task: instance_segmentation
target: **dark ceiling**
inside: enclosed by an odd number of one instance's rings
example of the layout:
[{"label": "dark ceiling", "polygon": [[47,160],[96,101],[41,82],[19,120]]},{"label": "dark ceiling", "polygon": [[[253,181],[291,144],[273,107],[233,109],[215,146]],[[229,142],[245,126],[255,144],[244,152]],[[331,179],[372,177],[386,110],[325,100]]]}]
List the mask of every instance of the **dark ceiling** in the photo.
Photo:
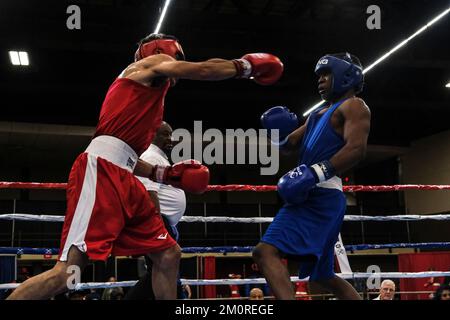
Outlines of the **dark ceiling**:
[{"label": "dark ceiling", "polygon": [[[181,81],[167,95],[165,119],[175,127],[193,128],[193,120],[204,120],[203,128],[259,128],[259,114],[272,105],[286,105],[300,114],[319,100],[313,68],[318,58],[325,53],[348,51],[358,56],[366,66],[450,5],[449,0],[391,0],[387,1],[345,0],[173,0],[162,32],[176,35],[182,44],[189,60],[196,61],[214,57],[235,58],[249,52],[269,52],[278,55],[285,64],[285,72],[278,84],[268,87],[262,87],[246,80],[229,80],[222,82]],[[164,0],[87,0],[83,1],[43,0],[1,0],[0,5],[0,84],[3,121],[35,122],[94,126],[107,88],[118,74],[131,62],[138,40],[154,29]],[[450,81],[450,14],[386,61],[367,74],[365,90],[362,95],[373,112],[370,143],[392,145],[407,145],[415,139],[450,129],[450,90],[443,86]],[[20,68],[10,65],[7,51],[12,49],[28,50],[30,54],[31,67]],[[81,30],[67,30],[66,25],[66,7],[75,3],[81,7]],[[370,30],[366,28],[367,6],[375,4],[381,8],[381,30]]]}]

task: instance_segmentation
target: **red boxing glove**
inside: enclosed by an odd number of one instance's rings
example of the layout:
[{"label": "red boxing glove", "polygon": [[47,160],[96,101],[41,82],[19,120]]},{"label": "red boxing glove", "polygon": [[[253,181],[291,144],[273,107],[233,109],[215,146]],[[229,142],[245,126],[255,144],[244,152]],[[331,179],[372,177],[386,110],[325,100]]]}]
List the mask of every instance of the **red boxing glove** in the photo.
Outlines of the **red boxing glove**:
[{"label": "red boxing glove", "polygon": [[209,183],[209,169],[196,160],[186,160],[177,163],[172,166],[163,166],[155,165],[152,173],[149,178],[154,181],[161,183],[168,184],[194,194],[200,194],[205,192]]},{"label": "red boxing glove", "polygon": [[253,77],[255,82],[261,85],[270,85],[275,83],[281,76],[283,72],[284,67],[282,63],[279,58],[271,54],[265,53],[252,53],[244,55],[241,59],[232,60],[236,68],[237,72],[236,78],[248,78]]}]

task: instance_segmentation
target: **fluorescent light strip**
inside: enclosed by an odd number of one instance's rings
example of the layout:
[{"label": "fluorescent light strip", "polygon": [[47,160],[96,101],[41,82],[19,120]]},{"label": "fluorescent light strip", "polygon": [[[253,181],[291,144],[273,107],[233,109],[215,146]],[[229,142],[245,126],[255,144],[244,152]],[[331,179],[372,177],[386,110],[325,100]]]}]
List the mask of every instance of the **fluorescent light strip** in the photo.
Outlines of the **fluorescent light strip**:
[{"label": "fluorescent light strip", "polygon": [[310,114],[310,113],[316,109],[322,104],[326,101],[324,100],[323,100],[319,102],[307,110],[303,115],[305,117]]},{"label": "fluorescent light strip", "polygon": [[20,64],[26,66],[30,65],[29,64],[29,62],[28,53],[23,51],[19,51],[18,55],[19,55]]},{"label": "fluorescent light strip", "polygon": [[9,51],[9,54],[10,60],[13,66],[14,65],[20,65],[19,53],[16,51]]},{"label": "fluorescent light strip", "polygon": [[172,0],[166,0],[164,7],[160,16],[159,21],[155,30],[154,33],[159,33],[162,24],[166,15],[168,7],[171,1]]},{"label": "fluorescent light strip", "polygon": [[[363,74],[367,73],[370,70],[387,58],[402,47],[404,46],[411,40],[424,31],[436,22],[442,18],[450,12],[450,7],[449,7],[418,30],[406,39],[399,43],[395,47],[384,54],[378,59],[373,63],[363,70]],[[318,103],[306,111],[302,116],[307,116],[324,102],[324,99],[319,103]]]}]

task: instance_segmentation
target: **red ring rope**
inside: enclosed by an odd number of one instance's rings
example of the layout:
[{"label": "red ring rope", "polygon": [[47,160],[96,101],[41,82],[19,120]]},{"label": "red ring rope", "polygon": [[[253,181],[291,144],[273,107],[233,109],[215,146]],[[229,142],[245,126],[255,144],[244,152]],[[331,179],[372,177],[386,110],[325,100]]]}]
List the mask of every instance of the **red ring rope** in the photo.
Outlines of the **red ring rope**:
[{"label": "red ring rope", "polygon": [[[379,185],[373,186],[355,185],[343,186],[343,190],[346,192],[383,192],[394,191],[417,190],[450,190],[450,185],[424,185],[410,184],[408,185]],[[48,183],[26,182],[0,182],[0,189],[52,189],[61,190],[66,189],[67,185],[66,183]],[[276,191],[276,186],[272,185],[241,185],[234,184],[230,185],[209,185],[207,191],[246,191],[263,192]]]}]

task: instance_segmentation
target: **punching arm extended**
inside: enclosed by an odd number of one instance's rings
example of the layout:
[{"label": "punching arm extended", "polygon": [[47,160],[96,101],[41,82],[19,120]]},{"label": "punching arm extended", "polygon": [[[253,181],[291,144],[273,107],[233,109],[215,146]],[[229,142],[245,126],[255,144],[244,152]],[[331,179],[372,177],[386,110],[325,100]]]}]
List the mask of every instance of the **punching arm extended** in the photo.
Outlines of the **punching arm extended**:
[{"label": "punching arm extended", "polygon": [[153,55],[139,61],[132,65],[135,68],[125,72],[125,76],[134,80],[141,81],[148,81],[155,78],[161,77],[196,80],[213,81],[217,81],[232,78],[241,78],[252,79],[257,83],[263,85],[270,85],[275,83],[281,76],[283,72],[283,65],[279,58],[273,55],[266,53],[250,53],[238,59],[228,60],[215,58],[200,62],[192,62],[176,60],[169,56],[164,54]]}]

